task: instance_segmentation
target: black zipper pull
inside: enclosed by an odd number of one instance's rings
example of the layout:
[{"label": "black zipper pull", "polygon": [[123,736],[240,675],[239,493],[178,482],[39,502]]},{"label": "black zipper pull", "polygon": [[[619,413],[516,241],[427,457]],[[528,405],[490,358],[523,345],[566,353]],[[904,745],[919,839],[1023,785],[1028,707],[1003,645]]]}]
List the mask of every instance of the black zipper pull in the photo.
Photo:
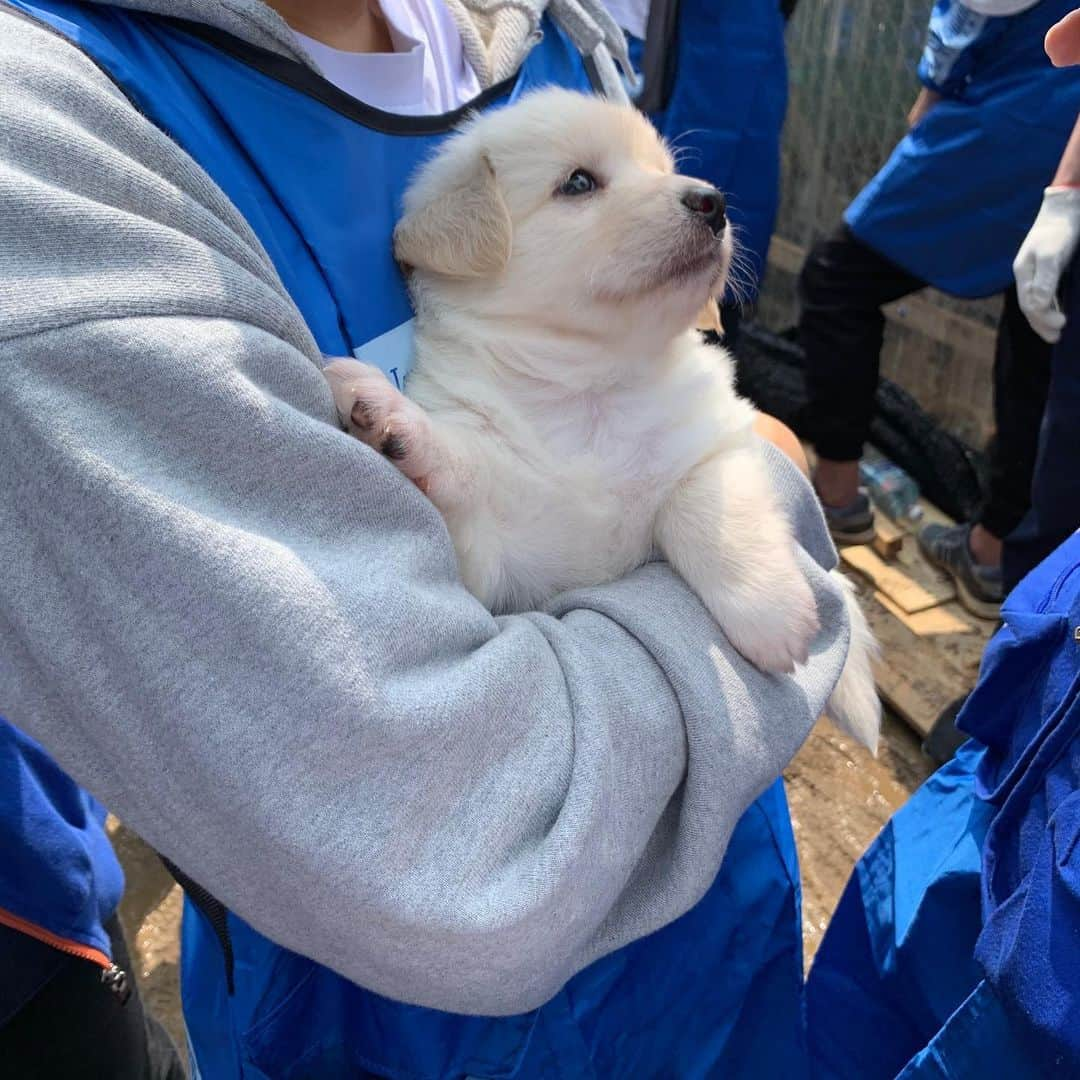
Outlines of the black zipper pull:
[{"label": "black zipper pull", "polygon": [[131,996],[131,988],[127,973],[113,963],[109,968],[102,971],[101,976],[101,981],[118,999],[120,1005],[125,1005]]}]

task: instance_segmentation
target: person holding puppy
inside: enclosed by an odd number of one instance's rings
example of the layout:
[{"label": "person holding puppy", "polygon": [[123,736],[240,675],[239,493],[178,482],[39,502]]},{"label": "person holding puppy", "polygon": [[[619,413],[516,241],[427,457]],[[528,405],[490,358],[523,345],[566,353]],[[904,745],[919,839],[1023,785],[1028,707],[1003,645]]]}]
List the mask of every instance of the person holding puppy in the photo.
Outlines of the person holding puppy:
[{"label": "person holding puppy", "polygon": [[[409,301],[391,254],[391,235],[408,178],[470,108],[495,108],[549,82],[619,96],[623,36],[592,0],[529,4],[276,2],[6,0],[0,7],[0,176],[4,230],[0,331],[0,712],[53,756],[30,755],[16,738],[2,744],[11,775],[47,778],[51,796],[31,819],[4,802],[5,849],[61,852],[71,889],[58,891],[55,859],[27,860],[19,881],[0,868],[0,923],[50,947],[91,938],[108,961],[100,904],[79,924],[66,899],[96,897],[104,847],[54,844],[89,789],[166,856],[186,885],[182,978],[194,1072],[205,1077],[372,1076],[801,1075],[803,1063],[797,861],[779,774],[820,712],[845,662],[847,627],[827,626],[793,676],[753,676],[688,587],[656,561],[616,582],[560,596],[543,610],[496,619],[461,586],[449,536],[434,506],[383,457],[341,432],[321,369],[325,357],[359,355],[401,383],[409,358]],[[772,452],[768,472],[801,546],[824,571],[835,558],[809,485],[785,456]],[[833,587],[823,571],[811,582],[823,597]]]}]

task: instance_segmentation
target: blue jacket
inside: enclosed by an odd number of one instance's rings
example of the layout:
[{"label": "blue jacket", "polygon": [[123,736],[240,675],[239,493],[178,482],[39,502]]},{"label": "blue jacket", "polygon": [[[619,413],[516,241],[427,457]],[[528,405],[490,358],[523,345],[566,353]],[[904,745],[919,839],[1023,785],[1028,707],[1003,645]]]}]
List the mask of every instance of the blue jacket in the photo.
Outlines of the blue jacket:
[{"label": "blue jacket", "polygon": [[899,811],[857,866],[818,953],[807,987],[807,1021],[815,1075],[832,1078],[1023,1077],[1080,1075],[1080,746],[1080,534],[1076,534],[1013,591],[1002,610],[1005,625],[986,650],[979,682],[958,721],[974,738]]},{"label": "blue jacket", "polygon": [[844,215],[848,225],[863,242],[913,274],[945,291],[963,297],[980,297],[1004,290],[1012,280],[1012,261],[1038,211],[1044,187],[1050,182],[1080,109],[1080,76],[1075,69],[1054,69],[1042,44],[1047,30],[1075,6],[1072,0],[1044,0],[1016,16],[992,18],[975,14],[955,0],[938,0],[932,12],[928,44],[918,67],[921,80],[945,96],[898,144],[886,164],[856,197]]},{"label": "blue jacket", "polygon": [[123,875],[104,828],[105,810],[71,780],[35,741],[0,717],[0,884],[0,970],[5,972],[0,989],[0,1027],[54,972],[62,955],[28,946],[26,935],[105,968],[111,966],[111,946],[103,925],[115,910],[123,890]]},{"label": "blue jacket", "polygon": [[[697,907],[674,924],[598,962],[574,978],[549,1004],[524,1016],[496,1019],[459,1016],[388,1001],[265,939],[195,887],[186,910],[182,959],[185,1012],[196,1068],[208,1079],[369,1075],[399,1078],[482,1077],[803,1076],[805,1064],[801,1026],[801,948],[797,863],[782,785],[778,782],[750,808],[735,831],[721,875]],[[391,234],[408,176],[458,118],[401,118],[378,112],[348,97],[306,68],[205,27],[63,0],[17,0],[17,6],[61,32],[88,53],[146,115],[200,163],[251,223],[325,355],[360,353],[400,381],[404,376],[410,310],[405,288],[391,257]],[[485,94],[480,106],[495,107],[542,82],[587,89],[587,68],[557,26],[545,24],[543,41],[531,52],[517,77]]]}]

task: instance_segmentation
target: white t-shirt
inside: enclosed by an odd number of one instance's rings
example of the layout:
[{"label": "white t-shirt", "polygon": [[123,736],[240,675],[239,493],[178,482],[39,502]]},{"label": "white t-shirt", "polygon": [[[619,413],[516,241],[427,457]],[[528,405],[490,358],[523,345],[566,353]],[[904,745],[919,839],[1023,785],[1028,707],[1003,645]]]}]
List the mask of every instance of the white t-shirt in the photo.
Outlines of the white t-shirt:
[{"label": "white t-shirt", "polygon": [[384,111],[406,115],[438,115],[455,110],[477,96],[481,89],[477,76],[465,58],[460,34],[447,8],[438,0],[381,0],[380,6],[395,49],[394,53],[356,53],[333,48],[295,31],[294,35],[317,65],[326,79],[354,98]]}]

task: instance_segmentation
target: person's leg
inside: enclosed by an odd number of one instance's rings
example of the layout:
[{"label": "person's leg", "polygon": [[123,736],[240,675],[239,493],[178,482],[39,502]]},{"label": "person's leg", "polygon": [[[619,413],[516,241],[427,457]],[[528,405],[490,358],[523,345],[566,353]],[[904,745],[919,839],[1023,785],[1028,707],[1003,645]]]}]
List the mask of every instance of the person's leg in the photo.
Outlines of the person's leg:
[{"label": "person's leg", "polygon": [[1019,525],[1031,504],[1031,489],[1038,448],[1039,434],[1048,394],[1052,348],[1034,332],[1019,306],[1015,286],[1006,291],[997,338],[994,369],[994,394],[995,432],[989,447],[989,494],[972,530],[971,549],[976,561],[984,565],[1000,564],[1002,540]]},{"label": "person's leg", "polygon": [[1079,255],[1073,261],[1063,292],[1063,306],[1067,319],[1061,338],[1053,348],[1048,395],[1039,436],[1037,456],[1031,490],[1031,507],[1018,527],[1006,537],[1003,562],[1005,590],[1010,591],[1035,567],[1080,527],[1080,468],[1077,463],[1077,450],[1080,445],[1080,273]]},{"label": "person's leg", "polygon": [[182,1080],[185,1074],[176,1049],[164,1029],[144,1012],[118,919],[114,916],[105,927],[111,938],[113,962],[127,973],[131,992],[125,1002],[102,982],[100,968],[85,959],[67,956],[56,973],[0,1030],[0,1071],[27,1080],[41,1080],[107,1077],[111,1080]]},{"label": "person's leg", "polygon": [[[1049,380],[1051,348],[1032,330],[1018,303],[1014,286],[1005,293],[995,351],[994,374],[994,410],[996,430],[989,447],[990,474],[988,499],[973,523],[953,526],[930,524],[920,532],[919,542],[925,556],[955,580],[961,602],[973,613],[983,618],[996,618],[1004,593],[1001,565],[1003,539],[1015,529],[1030,507],[1032,479]],[[951,719],[942,718],[940,724],[951,724]]]},{"label": "person's leg", "polygon": [[[859,496],[858,465],[874,411],[884,327],[883,305],[925,287],[925,282],[901,269],[859,241],[844,223],[812,248],[800,275],[799,288],[801,307],[799,337],[805,352],[808,401],[804,418],[805,430],[818,453],[815,484],[827,512],[852,507]],[[833,514],[829,522],[836,536],[849,523],[853,534],[858,531],[856,521],[842,522]],[[872,527],[867,504],[859,521]]]}]

